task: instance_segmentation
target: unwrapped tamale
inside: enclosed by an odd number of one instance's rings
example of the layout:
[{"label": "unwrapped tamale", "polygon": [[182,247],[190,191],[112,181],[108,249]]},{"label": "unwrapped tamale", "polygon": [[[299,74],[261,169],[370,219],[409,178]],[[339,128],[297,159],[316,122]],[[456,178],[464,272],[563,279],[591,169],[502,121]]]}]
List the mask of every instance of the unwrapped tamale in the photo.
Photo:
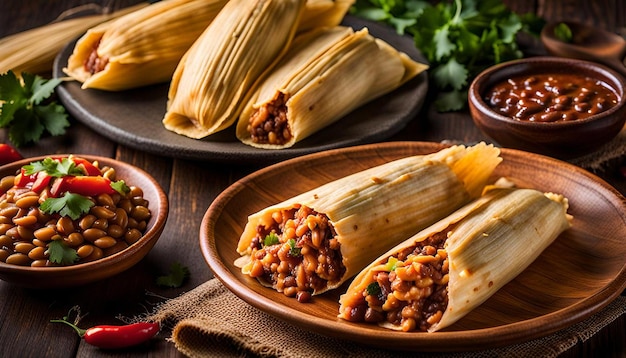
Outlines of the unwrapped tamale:
[{"label": "unwrapped tamale", "polygon": [[186,53],[177,68],[173,76],[168,96],[169,100],[163,123],[166,129],[193,138],[202,138],[222,130],[233,124],[247,100],[255,82],[267,70],[286,52],[294,37],[305,7],[305,0],[231,0]]},{"label": "unwrapped tamale", "polygon": [[239,241],[237,250],[241,256],[235,263],[246,274],[288,296],[303,295],[316,295],[337,287],[360,271],[376,257],[421,229],[444,217],[479,195],[491,174],[500,161],[499,150],[491,145],[480,143],[471,147],[453,146],[432,154],[407,157],[386,163],[333,181],[250,215]]},{"label": "unwrapped tamale", "polygon": [[356,32],[351,28],[338,26],[330,28],[318,28],[298,36],[284,57],[261,83],[242,112],[237,124],[236,134],[239,140],[248,145],[268,149],[280,149],[288,147],[333,123],[360,106],[399,87],[426,69],[427,65],[418,63],[381,40],[371,36],[366,27]]},{"label": "unwrapped tamale", "polygon": [[570,224],[571,217],[567,214],[568,200],[561,195],[552,193],[543,193],[533,189],[491,188],[480,198],[468,204],[446,218],[425,229],[383,254],[357,275],[340,299],[339,317],[348,321],[377,323],[384,327],[397,330],[434,332],[449,326],[480,305],[529,266]]},{"label": "unwrapped tamale", "polygon": [[82,83],[82,88],[91,88],[112,91],[124,90],[159,83],[164,83],[170,81],[178,63],[184,54],[229,0],[163,0],[121,17],[90,29],[78,40],[64,70],[67,75]]}]

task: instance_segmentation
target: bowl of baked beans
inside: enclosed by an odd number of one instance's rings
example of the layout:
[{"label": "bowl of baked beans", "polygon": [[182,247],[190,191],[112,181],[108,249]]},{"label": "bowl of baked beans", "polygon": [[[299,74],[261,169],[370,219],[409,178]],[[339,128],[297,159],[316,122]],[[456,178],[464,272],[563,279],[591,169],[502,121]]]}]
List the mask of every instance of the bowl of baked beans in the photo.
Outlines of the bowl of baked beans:
[{"label": "bowl of baked beans", "polygon": [[582,60],[554,57],[533,57],[502,63],[486,69],[475,78],[469,88],[468,97],[470,112],[474,122],[482,132],[502,146],[567,159],[581,156],[595,151],[613,139],[622,129],[626,120],[626,82],[622,76],[605,66]]},{"label": "bowl of baked beans", "polygon": [[168,199],[158,182],[143,170],[127,163],[109,158],[88,155],[56,154],[25,159],[0,167],[0,279],[17,285],[35,288],[54,288],[76,286],[98,281],[118,274],[132,267],[148,254],[161,235],[168,215]]}]

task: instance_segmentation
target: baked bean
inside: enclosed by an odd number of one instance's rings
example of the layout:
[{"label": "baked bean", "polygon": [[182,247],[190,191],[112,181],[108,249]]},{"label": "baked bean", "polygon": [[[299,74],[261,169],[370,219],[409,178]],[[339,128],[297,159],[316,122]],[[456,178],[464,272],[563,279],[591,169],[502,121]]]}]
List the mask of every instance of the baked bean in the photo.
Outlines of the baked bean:
[{"label": "baked bean", "polygon": [[540,74],[528,77],[519,76],[511,78],[496,85],[488,91],[485,99],[488,104],[497,111],[506,116],[521,120],[548,122],[583,119],[607,110],[615,106],[618,101],[617,94],[604,82],[576,74],[560,73]]},{"label": "baked bean", "polygon": [[[129,187],[130,193],[123,195],[117,192],[110,194],[102,194],[86,198],[94,203],[88,212],[75,220],[67,216],[61,216],[57,213],[44,213],[38,206],[48,198],[50,186],[37,193],[30,189],[30,184],[20,188],[15,176],[7,176],[0,179],[0,187],[4,193],[0,198],[0,261],[18,265],[35,267],[58,266],[58,264],[49,261],[47,254],[49,243],[54,240],[62,242],[66,247],[76,250],[79,259],[76,263],[92,261],[122,251],[142,237],[151,214],[147,206],[148,202],[143,196],[143,189],[136,187]],[[113,181],[117,180],[115,169],[107,168],[101,172],[106,173],[106,177]]]}]

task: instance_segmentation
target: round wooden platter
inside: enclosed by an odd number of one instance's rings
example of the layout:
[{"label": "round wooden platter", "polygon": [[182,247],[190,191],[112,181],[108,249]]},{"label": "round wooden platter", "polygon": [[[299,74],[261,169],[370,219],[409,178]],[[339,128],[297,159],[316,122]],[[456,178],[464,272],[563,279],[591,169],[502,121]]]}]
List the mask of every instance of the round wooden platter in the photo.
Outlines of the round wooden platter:
[{"label": "round wooden platter", "polygon": [[327,151],[289,160],[255,172],[233,184],[218,196],[208,209],[201,224],[200,243],[203,254],[214,274],[234,293],[252,306],[301,328],[321,334],[345,339],[376,347],[420,351],[462,351],[491,348],[518,343],[545,336],[583,320],[604,307],[626,288],[626,201],[620,193],[599,178],[578,167],[544,156],[508,149],[502,149],[503,162],[497,167],[493,180],[503,176],[514,181],[517,186],[564,194],[569,200],[573,226],[557,238],[532,265],[483,304],[449,328],[435,333],[389,331],[374,325],[350,323],[337,318],[339,296],[344,293],[348,283],[337,290],[314,297],[310,303],[304,304],[275,291],[242,274],[233,263],[238,256],[236,247],[248,215],[312,188],[357,171],[410,155],[431,153],[443,148],[442,144],[422,142],[395,142],[366,145]]}]

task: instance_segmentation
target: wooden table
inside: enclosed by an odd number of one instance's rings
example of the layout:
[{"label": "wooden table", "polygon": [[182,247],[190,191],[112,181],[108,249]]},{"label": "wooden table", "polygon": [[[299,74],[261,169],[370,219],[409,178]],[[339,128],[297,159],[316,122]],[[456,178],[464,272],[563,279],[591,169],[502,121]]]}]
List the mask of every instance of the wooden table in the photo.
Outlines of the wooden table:
[{"label": "wooden table", "polygon": [[[213,276],[200,252],[198,241],[199,226],[205,211],[218,194],[236,180],[260,168],[256,166],[193,161],[164,157],[121,145],[100,135],[76,120],[72,120],[68,133],[61,137],[47,137],[35,145],[19,148],[24,157],[56,153],[81,153],[112,157],[135,165],[151,173],[168,193],[170,204],[169,218],[161,239],[147,257],[136,266],[117,276],[97,283],[71,289],[42,291],[27,289],[0,282],[0,357],[96,357],[114,355],[86,345],[69,328],[51,324],[48,320],[64,316],[72,306],[79,305],[84,313],[89,313],[80,324],[84,327],[99,324],[119,324],[116,315],[131,316],[151,310],[154,304],[165,298],[172,298],[199,285]],[[614,30],[626,25],[626,5],[620,0],[585,1],[581,0],[527,1],[506,0],[507,4],[517,12],[534,12],[548,20],[575,20]],[[437,113],[431,106],[425,106],[416,118],[399,134],[389,140],[428,141],[456,140],[469,143],[487,139],[473,124],[467,112],[449,113]],[[47,2],[29,1],[0,1],[0,37],[52,21],[62,10],[90,1],[66,0]],[[626,319],[621,317],[583,344],[579,344],[563,355],[575,357],[596,355],[622,357],[626,354],[625,335]],[[116,356],[147,356],[171,357],[182,356],[166,338],[170,332],[162,332],[159,339],[152,344],[115,353]],[[155,284],[155,277],[166,272],[174,261],[189,266],[191,277],[183,287],[175,289],[162,289]],[[624,194],[626,190],[626,179],[618,173],[618,168],[626,163],[625,157],[610,170],[599,174]],[[113,2],[118,6],[125,6],[138,0]],[[0,136],[6,143],[8,134],[1,129]],[[96,3],[107,3],[107,1],[92,1]],[[538,54],[543,50],[535,46]]]}]

